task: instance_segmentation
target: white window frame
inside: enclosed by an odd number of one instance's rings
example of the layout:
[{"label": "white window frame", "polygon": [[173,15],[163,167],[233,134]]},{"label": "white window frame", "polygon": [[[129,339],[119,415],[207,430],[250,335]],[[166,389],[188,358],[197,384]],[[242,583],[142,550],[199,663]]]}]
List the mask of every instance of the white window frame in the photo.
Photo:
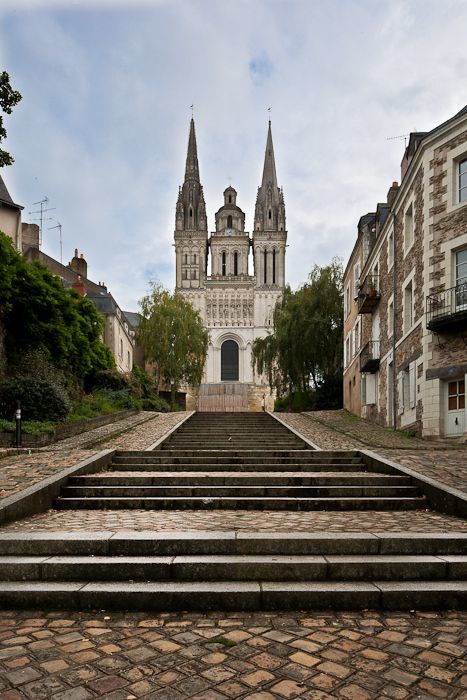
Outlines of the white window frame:
[{"label": "white window frame", "polygon": [[467,205],[467,201],[459,201],[459,166],[461,162],[467,158],[467,149],[465,141],[463,144],[451,150],[446,154],[447,160],[446,166],[448,175],[446,185],[446,203],[447,205],[446,212],[449,213]]},{"label": "white window frame", "polygon": [[394,231],[394,227],[393,229],[392,225],[388,232],[387,239],[387,258],[388,272],[390,272],[394,265],[395,248],[394,244],[395,240]]},{"label": "white window frame", "polygon": [[[404,211],[404,258],[405,258],[414,245],[415,239],[415,211],[414,200],[412,199],[407,206]],[[411,222],[410,234],[411,236],[408,242],[408,230],[407,223],[409,219]],[[410,213],[410,219],[409,216],[409,211]]]},{"label": "white window frame", "polygon": [[[405,279],[402,288],[402,312],[403,330],[402,337],[408,335],[413,329],[416,323],[415,312],[415,270],[410,275],[410,276]],[[410,284],[411,285],[412,291],[411,314],[411,323],[410,327],[407,327],[406,322],[406,291]]]},{"label": "white window frame", "polygon": [[361,264],[359,259],[355,264],[353,270],[354,292],[353,297],[357,299],[359,288],[359,283],[361,272]]}]

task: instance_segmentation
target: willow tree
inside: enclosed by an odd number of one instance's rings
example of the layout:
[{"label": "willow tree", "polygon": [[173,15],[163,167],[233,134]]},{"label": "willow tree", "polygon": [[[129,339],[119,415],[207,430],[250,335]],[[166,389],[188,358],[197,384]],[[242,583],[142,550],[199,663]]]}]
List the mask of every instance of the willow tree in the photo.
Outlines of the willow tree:
[{"label": "willow tree", "polygon": [[275,308],[273,333],[262,339],[256,340],[253,346],[253,363],[258,372],[267,374],[271,388],[275,388],[279,396],[301,394],[312,395],[312,404],[322,407],[336,407],[340,405],[342,389],[342,369],[343,300],[342,279],[342,264],[335,258],[330,265],[322,267],[315,266],[309,276],[309,281],[294,293],[287,287]]},{"label": "willow tree", "polygon": [[208,348],[209,336],[203,325],[200,315],[186,299],[179,293],[172,294],[161,286],[153,284],[150,293],[140,301],[142,319],[136,337],[144,350],[146,359],[153,364],[157,388],[162,381],[170,386],[172,410],[175,406],[175,395],[181,385],[198,386],[201,382]]}]

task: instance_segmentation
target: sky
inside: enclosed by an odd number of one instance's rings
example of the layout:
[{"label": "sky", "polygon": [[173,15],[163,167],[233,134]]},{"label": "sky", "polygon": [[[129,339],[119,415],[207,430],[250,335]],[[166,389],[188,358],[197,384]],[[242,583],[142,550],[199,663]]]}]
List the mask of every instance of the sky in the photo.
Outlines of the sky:
[{"label": "sky", "polygon": [[355,241],[358,218],[385,200],[390,183],[399,179],[405,139],[397,137],[435,127],[467,105],[467,0],[0,0],[0,70],[6,70],[24,99],[4,121],[9,136],[2,144],[15,157],[15,164],[0,171],[15,202],[24,205],[23,221],[33,221],[34,203],[48,196],[52,209],[43,225],[43,251],[60,259],[58,221],[62,224],[64,264],[73,258],[75,247],[85,254],[90,279],[105,282],[123,310],[136,310],[152,278],[173,289],[175,274],[173,240],[177,191],[183,180],[191,108],[193,103],[201,178],[205,193],[209,231],[214,229],[214,214],[223,202],[222,192],[231,181],[238,193],[238,204],[246,212],[246,229],[251,231],[257,187],[260,183],[270,113],[279,185],[284,188],[288,235],[286,277],[293,289],[302,284],[315,264],[327,265],[335,255],[346,261]]}]

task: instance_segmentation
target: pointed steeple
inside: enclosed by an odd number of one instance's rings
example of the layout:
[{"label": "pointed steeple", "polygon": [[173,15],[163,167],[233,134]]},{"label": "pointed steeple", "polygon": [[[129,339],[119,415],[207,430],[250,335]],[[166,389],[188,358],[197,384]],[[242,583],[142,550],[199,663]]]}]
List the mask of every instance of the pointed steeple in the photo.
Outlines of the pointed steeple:
[{"label": "pointed steeple", "polygon": [[255,213],[254,231],[281,231],[285,230],[285,209],[283,196],[282,192],[278,186],[277,179],[271,125],[271,121],[269,120],[266,148],[263,170],[262,183],[258,190]]},{"label": "pointed steeple", "polygon": [[189,136],[185,174],[185,180],[189,179],[193,179],[199,182],[199,169],[197,151],[197,147],[194,120],[192,116],[191,120]]},{"label": "pointed steeple", "polygon": [[278,188],[277,181],[273,144],[271,126],[271,122],[269,119],[269,123],[265,156],[262,181],[262,187],[272,186],[274,188]]},{"label": "pointed steeple", "polygon": [[204,198],[203,189],[200,180],[194,119],[191,118],[186,161],[185,178],[182,186],[179,190],[179,194],[176,207],[176,231],[207,231],[207,227],[206,208]]}]

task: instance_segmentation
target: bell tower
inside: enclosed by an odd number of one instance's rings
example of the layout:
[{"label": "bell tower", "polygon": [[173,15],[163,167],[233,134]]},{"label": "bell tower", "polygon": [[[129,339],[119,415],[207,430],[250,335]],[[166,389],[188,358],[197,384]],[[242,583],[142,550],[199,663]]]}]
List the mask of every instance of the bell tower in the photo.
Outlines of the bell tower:
[{"label": "bell tower", "polygon": [[200,181],[194,118],[191,119],[184,182],[180,188],[176,208],[175,233],[176,267],[176,289],[197,289],[204,286],[206,275],[207,253],[207,242],[208,238],[206,209],[203,191]]},{"label": "bell tower", "polygon": [[256,288],[282,290],[285,283],[285,250],[287,238],[284,198],[282,189],[278,187],[277,180],[271,126],[270,120],[268,130],[262,180],[261,185],[258,189],[255,209],[253,239],[254,265],[256,280]]}]

